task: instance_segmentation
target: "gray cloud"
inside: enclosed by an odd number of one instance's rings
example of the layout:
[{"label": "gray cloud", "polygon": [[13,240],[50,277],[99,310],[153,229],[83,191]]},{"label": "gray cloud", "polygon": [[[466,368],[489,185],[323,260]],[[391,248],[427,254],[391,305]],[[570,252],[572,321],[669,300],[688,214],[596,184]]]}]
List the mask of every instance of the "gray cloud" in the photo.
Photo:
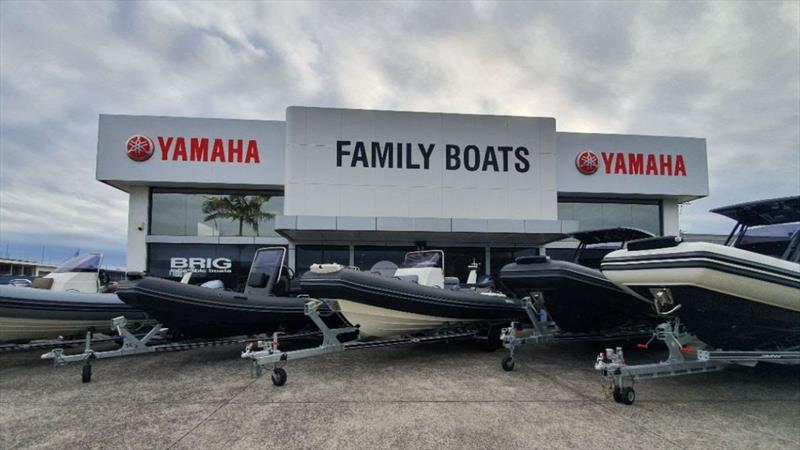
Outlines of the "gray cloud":
[{"label": "gray cloud", "polygon": [[395,3],[125,2],[0,2],[0,243],[55,241],[118,248],[124,246],[128,196],[93,180],[98,113],[116,113],[278,119],[291,104],[474,113],[556,116],[560,130],[707,137],[712,195],[682,208],[682,229],[698,232],[722,232],[729,224],[704,212],[711,207],[743,200],[800,193],[800,5],[795,2],[677,2]]}]

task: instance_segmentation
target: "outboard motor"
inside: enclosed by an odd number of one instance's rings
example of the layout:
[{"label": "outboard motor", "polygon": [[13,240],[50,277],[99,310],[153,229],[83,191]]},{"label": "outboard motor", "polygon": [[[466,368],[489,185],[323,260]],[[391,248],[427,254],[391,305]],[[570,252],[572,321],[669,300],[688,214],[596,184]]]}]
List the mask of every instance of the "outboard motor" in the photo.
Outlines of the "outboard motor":
[{"label": "outboard motor", "polygon": [[206,288],[213,289],[224,290],[225,287],[223,282],[221,280],[215,279],[217,280],[211,280],[201,284],[200,286]]}]

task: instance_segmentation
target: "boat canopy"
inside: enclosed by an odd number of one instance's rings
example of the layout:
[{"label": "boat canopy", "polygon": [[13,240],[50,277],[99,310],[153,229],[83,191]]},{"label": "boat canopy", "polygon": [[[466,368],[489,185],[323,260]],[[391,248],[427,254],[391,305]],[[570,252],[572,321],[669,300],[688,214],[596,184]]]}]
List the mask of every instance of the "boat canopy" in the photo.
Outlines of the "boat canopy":
[{"label": "boat canopy", "polygon": [[795,196],[772,199],[755,201],[717,208],[710,211],[730,218],[746,226],[770,225],[794,222],[800,222],[800,196]]},{"label": "boat canopy", "polygon": [[653,237],[653,234],[646,231],[634,228],[620,227],[592,230],[570,233],[570,236],[578,240],[584,245],[610,243],[625,242],[632,240]]}]

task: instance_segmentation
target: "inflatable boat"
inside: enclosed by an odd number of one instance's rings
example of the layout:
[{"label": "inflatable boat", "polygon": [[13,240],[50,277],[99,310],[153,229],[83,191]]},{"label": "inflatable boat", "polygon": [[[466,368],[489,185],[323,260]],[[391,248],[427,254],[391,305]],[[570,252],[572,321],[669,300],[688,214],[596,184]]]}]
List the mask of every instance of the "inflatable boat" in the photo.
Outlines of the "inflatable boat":
[{"label": "inflatable boat", "polygon": [[[304,313],[304,306],[309,298],[300,295],[293,282],[293,271],[284,265],[286,249],[281,247],[259,249],[255,254],[244,292],[235,292],[192,285],[158,278],[144,277],[121,286],[118,295],[122,301],[131,306],[145,311],[180,338],[209,338],[270,333],[276,331],[295,332],[313,326]],[[319,312],[331,326],[342,326],[342,320],[327,307]]]},{"label": "inflatable boat", "polygon": [[[656,324],[655,314],[649,303],[642,298],[625,291],[607,279],[598,268],[591,267],[591,259],[601,260],[596,254],[606,253],[623,245],[626,241],[654,236],[646,231],[629,228],[613,228],[579,232],[569,235],[580,242],[570,261],[554,260],[546,256],[523,257],[503,267],[498,274],[498,285],[520,297],[536,295],[544,301],[545,309],[561,330],[582,333],[608,330],[628,325]],[[595,253],[595,258],[589,258],[590,253]],[[617,245],[611,249],[608,245]]]},{"label": "inflatable boat", "polygon": [[141,310],[121,302],[113,292],[116,278],[122,278],[122,272],[101,270],[102,254],[93,253],[75,257],[65,262],[45,277],[35,279],[30,287],[0,286],[0,342],[25,342],[33,340],[55,339],[61,337],[83,336],[88,329],[99,332],[108,332],[112,318],[125,315],[133,329],[148,324],[148,316]]},{"label": "inflatable boat", "polygon": [[336,264],[315,264],[301,279],[302,290],[315,297],[335,299],[335,307],[351,324],[359,326],[360,336],[370,338],[411,335],[437,329],[452,327],[468,323],[507,324],[511,321],[525,318],[526,314],[522,307],[522,303],[488,287],[477,285],[477,264],[474,264],[466,287],[461,287],[458,278],[443,276],[444,253],[438,250],[407,252],[402,264],[394,270],[364,272]]},{"label": "inflatable boat", "polygon": [[800,347],[800,196],[738,204],[711,211],[738,221],[724,245],[702,242],[685,242],[674,236],[630,242],[626,249],[611,253],[602,260],[602,271],[610,279],[652,300],[659,311],[676,314],[692,333],[712,347],[727,350],[779,350]]}]

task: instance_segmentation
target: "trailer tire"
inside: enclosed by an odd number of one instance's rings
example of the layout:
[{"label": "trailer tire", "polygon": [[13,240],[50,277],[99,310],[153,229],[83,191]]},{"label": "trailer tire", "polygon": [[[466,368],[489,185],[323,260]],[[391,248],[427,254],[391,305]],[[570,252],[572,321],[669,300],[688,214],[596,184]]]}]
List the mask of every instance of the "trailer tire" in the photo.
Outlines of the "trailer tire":
[{"label": "trailer tire", "polygon": [[283,386],[286,382],[288,377],[286,371],[282,368],[278,367],[273,370],[271,377],[272,383],[276,386]]},{"label": "trailer tire", "polygon": [[494,325],[488,328],[487,335],[487,339],[484,344],[484,349],[489,352],[491,352],[502,348],[503,344],[500,338],[502,331],[503,326],[499,325]]},{"label": "trailer tire", "polygon": [[501,364],[503,369],[503,370],[508,372],[513,371],[515,366],[515,362],[513,358],[509,356],[503,359]]},{"label": "trailer tire", "polygon": [[612,396],[615,402],[620,403],[622,403],[622,399],[620,387],[616,386],[614,386],[612,392]]},{"label": "trailer tire", "polygon": [[626,387],[621,390],[621,400],[623,404],[628,405],[632,405],[635,401],[636,395],[634,389],[631,387]]},{"label": "trailer tire", "polygon": [[82,382],[84,383],[88,383],[91,381],[92,373],[92,366],[88,364],[85,364],[82,368]]}]

